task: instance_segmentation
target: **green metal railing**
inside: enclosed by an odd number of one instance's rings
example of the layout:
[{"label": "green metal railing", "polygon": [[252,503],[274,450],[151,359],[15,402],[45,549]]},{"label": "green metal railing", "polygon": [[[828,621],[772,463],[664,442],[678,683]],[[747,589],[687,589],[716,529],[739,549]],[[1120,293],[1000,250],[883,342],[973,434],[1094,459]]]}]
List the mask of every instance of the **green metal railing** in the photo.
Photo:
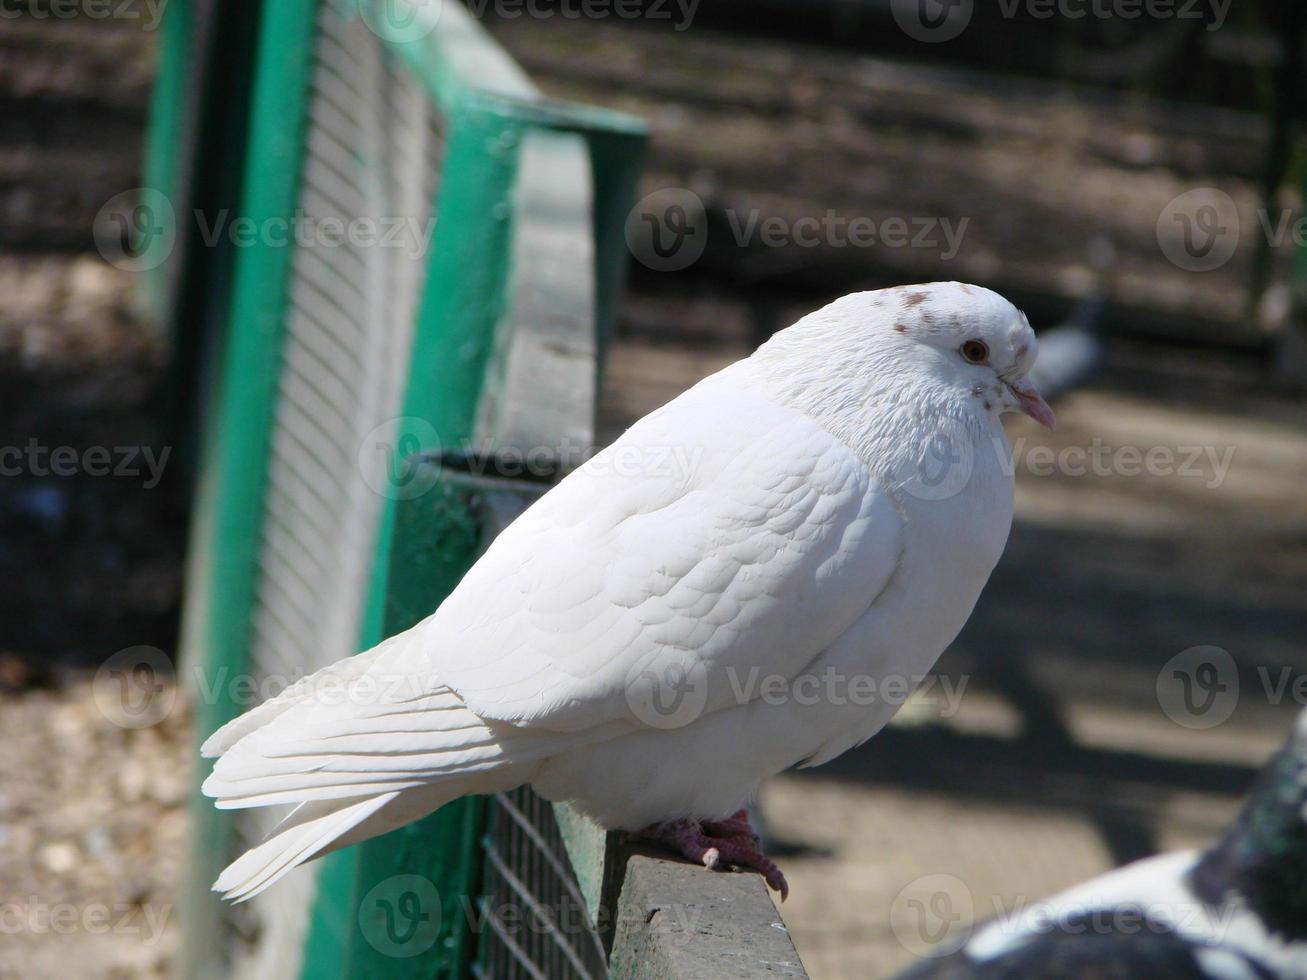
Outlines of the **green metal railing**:
[{"label": "green metal railing", "polygon": [[[181,661],[204,681],[193,689],[201,737],[286,682],[375,642],[429,614],[457,582],[485,542],[475,495],[421,457],[451,446],[590,441],[599,338],[612,310],[621,267],[621,222],[629,206],[645,134],[629,117],[547,102],[459,5],[348,0],[264,0],[247,46],[249,77],[212,79],[249,92],[236,217],[254,232],[241,242],[198,253],[193,262],[230,262],[229,274],[209,276],[206,303],[223,311],[217,337],[189,344],[221,358],[202,370],[216,380],[201,446]],[[184,905],[186,937],[180,971],[187,976],[462,976],[479,953],[468,916],[446,913],[418,956],[399,951],[369,928],[369,898],[398,877],[418,875],[455,911],[480,894],[487,803],[461,800],[425,820],[298,870],[277,888],[242,907],[223,906],[207,889],[218,870],[268,826],[258,813],[221,812],[197,797]],[[206,46],[184,36],[201,6],[174,0],[156,108],[151,176],[180,197],[186,154],[157,144],[193,131],[179,124],[189,100],[166,87],[189,85],[175,52]],[[412,220],[408,250],[320,240],[314,233],[331,219]],[[182,338],[197,325],[181,322],[156,290],[155,302]]]}]

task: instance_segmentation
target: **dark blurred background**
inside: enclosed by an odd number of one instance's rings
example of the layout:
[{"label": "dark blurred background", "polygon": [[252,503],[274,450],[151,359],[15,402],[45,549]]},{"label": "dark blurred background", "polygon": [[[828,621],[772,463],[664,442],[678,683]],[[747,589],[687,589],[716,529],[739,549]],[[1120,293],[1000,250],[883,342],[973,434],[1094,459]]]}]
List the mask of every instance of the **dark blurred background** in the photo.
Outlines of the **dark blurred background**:
[{"label": "dark blurred background", "polygon": [[[882,976],[911,961],[920,941],[901,906],[924,878],[950,875],[981,919],[1147,853],[1209,841],[1301,705],[1294,683],[1307,667],[1307,434],[1304,430],[1301,242],[1303,9],[1300,4],[1177,2],[1169,15],[1123,16],[1130,4],[979,3],[953,38],[932,40],[915,4],[870,0],[704,0],[696,6],[646,3],[628,17],[575,15],[585,4],[473,3],[483,22],[549,95],[619,108],[647,118],[654,134],[642,191],[701,200],[708,231],[702,257],[671,272],[634,261],[606,378],[600,430],[607,437],[814,307],[846,291],[943,278],[977,282],[1007,293],[1042,331],[1075,317],[1103,345],[1092,376],[1056,404],[1062,426],[1053,435],[1016,421],[1018,509],[1010,547],[966,631],[937,667],[943,680],[905,708],[895,727],[829,766],[774,781],[762,809],[794,890],[783,912],[814,978]],[[89,679],[105,656],[137,644],[174,650],[187,521],[184,467],[171,460],[161,476],[55,476],[24,447],[169,447],[168,352],[156,327],[134,314],[132,277],[99,257],[91,231],[96,212],[116,194],[139,186],[156,35],[143,21],[53,16],[37,2],[0,21],[0,446],[24,449],[0,480],[0,740],[0,880],[13,895],[167,905],[176,885],[192,744],[184,711],[156,727],[125,732],[97,712]],[[177,938],[171,921],[166,941],[147,945],[124,935],[46,935],[0,957],[0,973],[147,976],[165,972]],[[806,220],[936,229],[932,243],[852,245],[829,234],[777,246],[739,228],[769,219],[788,235]],[[1204,714],[1166,685],[1207,662],[1239,695]],[[1092,449],[1103,464],[1084,473],[1073,462]]]}]

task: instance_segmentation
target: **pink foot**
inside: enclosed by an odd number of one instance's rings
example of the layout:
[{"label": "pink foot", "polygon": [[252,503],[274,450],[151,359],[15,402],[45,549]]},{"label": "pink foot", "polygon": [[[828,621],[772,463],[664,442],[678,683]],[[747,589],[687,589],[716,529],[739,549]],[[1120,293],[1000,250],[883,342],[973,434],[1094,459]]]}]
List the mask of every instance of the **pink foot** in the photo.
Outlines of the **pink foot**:
[{"label": "pink foot", "polygon": [[677,820],[653,825],[631,834],[634,838],[658,843],[709,869],[717,869],[732,866],[759,872],[771,889],[780,892],[782,902],[789,896],[788,883],[777,865],[763,854],[760,838],[751,826],[745,809],[722,821]]}]

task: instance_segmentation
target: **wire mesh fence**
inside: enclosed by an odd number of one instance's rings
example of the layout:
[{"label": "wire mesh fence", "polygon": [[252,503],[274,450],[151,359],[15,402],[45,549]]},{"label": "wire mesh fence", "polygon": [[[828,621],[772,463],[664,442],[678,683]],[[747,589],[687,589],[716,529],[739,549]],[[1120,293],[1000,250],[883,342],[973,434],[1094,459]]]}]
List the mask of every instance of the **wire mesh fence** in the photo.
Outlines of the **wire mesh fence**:
[{"label": "wire mesh fence", "polygon": [[598,980],[608,975],[604,949],[569,860],[552,805],[526,787],[496,796],[490,803],[486,830],[481,843],[485,861],[482,896],[477,904],[483,926],[474,976],[491,980]]}]

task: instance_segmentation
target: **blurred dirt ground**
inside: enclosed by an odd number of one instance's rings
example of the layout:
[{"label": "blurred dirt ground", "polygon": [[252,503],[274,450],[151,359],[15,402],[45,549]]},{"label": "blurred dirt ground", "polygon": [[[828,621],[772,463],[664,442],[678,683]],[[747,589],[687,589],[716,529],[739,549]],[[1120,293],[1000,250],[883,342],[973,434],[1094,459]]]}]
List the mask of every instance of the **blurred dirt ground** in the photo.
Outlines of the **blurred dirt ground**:
[{"label": "blurred dirt ground", "polygon": [[[938,277],[975,278],[1030,297],[1037,327],[1095,283],[1088,242],[1106,236],[1119,259],[1104,284],[1132,331],[1112,330],[1105,367],[1095,381],[1057,406],[1063,426],[1052,436],[1018,422],[1018,518],[1007,553],[968,627],[938,672],[966,690],[958,705],[910,703],[893,729],[831,765],[773,781],[762,808],[794,890],[783,911],[814,978],[885,976],[920,952],[925,929],[909,899],[939,881],[977,919],[1141,855],[1208,840],[1231,812],[1254,767],[1281,740],[1296,707],[1288,697],[1272,705],[1261,669],[1307,672],[1307,451],[1302,402],[1271,390],[1261,333],[1247,322],[1247,253],[1216,275],[1190,276],[1163,262],[1152,225],[1168,196],[1199,182],[1223,188],[1250,214],[1262,132],[1258,121],[1236,114],[1168,110],[774,42],[749,44],[703,29],[682,35],[558,22],[499,24],[495,31],[550,92],[644,113],[656,128],[645,192],[669,185],[696,188],[716,215],[737,208],[791,217],[834,206],[852,214],[971,217],[973,230],[954,264],[912,251],[710,249],[700,267],[671,278],[636,269],[606,377],[602,430],[609,436],[819,302],[849,288]],[[116,649],[146,643],[170,650],[180,587],[185,511],[164,486],[146,490],[139,481],[26,475],[1,480],[0,737],[10,749],[0,761],[0,976],[162,976],[178,941],[175,902],[193,738],[183,706],[154,728],[120,729],[96,707],[93,668]],[[131,281],[93,253],[89,224],[102,202],[137,184],[154,38],[122,24],[5,20],[0,42],[0,445],[158,445],[165,344],[131,313]],[[1201,643],[1226,648],[1239,667],[1240,706],[1227,723],[1199,732],[1176,725],[1158,707],[1158,671],[1176,653]],[[1235,451],[1222,480],[1205,464],[1192,476],[1041,476],[1034,447],[1087,447],[1097,440],[1114,448],[1195,445]],[[1188,343],[1194,336],[1227,330],[1230,348]]]}]

